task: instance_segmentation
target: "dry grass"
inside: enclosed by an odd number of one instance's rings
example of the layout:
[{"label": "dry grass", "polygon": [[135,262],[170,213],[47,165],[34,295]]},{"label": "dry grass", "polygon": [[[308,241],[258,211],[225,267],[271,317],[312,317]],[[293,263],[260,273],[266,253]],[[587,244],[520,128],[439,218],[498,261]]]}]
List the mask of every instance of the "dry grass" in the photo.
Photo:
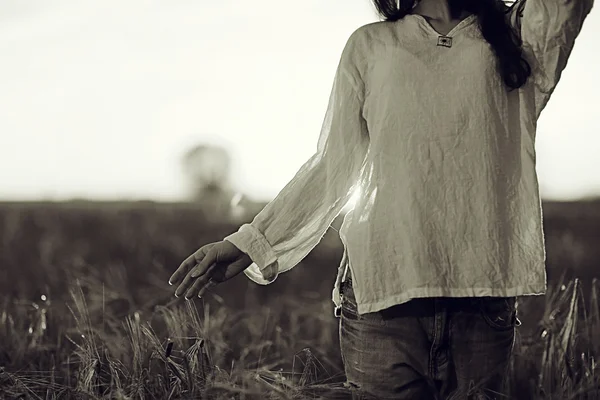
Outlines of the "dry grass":
[{"label": "dry grass", "polygon": [[[266,300],[242,277],[222,286],[205,301],[171,301],[171,289],[165,281],[181,259],[197,246],[220,238],[236,228],[225,225],[209,229],[189,221],[203,220],[194,209],[111,208],[95,209],[38,206],[0,208],[1,256],[0,285],[3,295],[0,307],[0,399],[151,399],[155,398],[246,399],[348,398],[339,354],[337,326],[329,298],[339,254],[315,251],[315,256],[270,287],[257,288],[268,295]],[[595,361],[600,347],[600,317],[597,280],[586,282],[586,291],[579,280],[560,278],[551,283],[546,297],[520,300],[519,311],[522,322],[509,377],[512,399],[600,399],[600,372]],[[330,277],[317,289],[310,273],[326,270]]]}]

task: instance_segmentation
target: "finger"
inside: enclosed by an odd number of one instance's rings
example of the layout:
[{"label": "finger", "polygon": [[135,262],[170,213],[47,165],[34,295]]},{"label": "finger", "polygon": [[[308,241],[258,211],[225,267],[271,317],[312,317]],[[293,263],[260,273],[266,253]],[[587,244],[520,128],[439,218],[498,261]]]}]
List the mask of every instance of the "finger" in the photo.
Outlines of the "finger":
[{"label": "finger", "polygon": [[177,269],[171,276],[168,281],[169,285],[173,285],[178,283],[181,279],[187,272],[191,266],[194,259],[194,255],[190,255],[189,257],[185,259]]},{"label": "finger", "polygon": [[189,288],[194,282],[194,278],[191,278],[190,274],[188,273],[184,278],[183,280],[177,288],[175,292],[175,297],[179,297],[183,295]]},{"label": "finger", "polygon": [[217,264],[216,262],[212,264],[211,264],[204,274],[196,279],[197,279],[197,283],[201,293],[203,291],[202,290],[215,275],[217,271]]},{"label": "finger", "polygon": [[208,251],[207,246],[204,246],[192,254],[184,260],[176,271],[172,275],[169,279],[169,284],[172,285],[179,283],[182,279],[188,272],[192,268],[199,262],[201,261]]},{"label": "finger", "polygon": [[[194,280],[192,285],[191,286],[187,291],[185,294],[186,299],[190,299],[197,295],[198,295],[198,293],[203,287],[206,283],[207,279],[206,280],[207,275],[203,275],[203,277],[198,278]],[[210,278],[207,280],[210,281]]]},{"label": "finger", "polygon": [[217,286],[217,284],[214,280],[210,279],[209,279],[207,283],[202,287],[198,294],[199,299],[200,298],[205,295],[206,292],[216,286]]},{"label": "finger", "polygon": [[196,267],[192,269],[190,274],[191,278],[196,278],[201,276],[207,272],[209,268],[216,262],[216,255],[214,251],[210,251],[200,260],[198,260]]},{"label": "finger", "polygon": [[198,297],[202,297],[205,293],[207,291],[218,285],[220,283],[226,281],[230,279],[236,275],[242,272],[245,266],[249,263],[245,257],[241,257],[235,261],[225,266],[218,267],[215,263],[207,272],[205,276],[208,278],[206,283],[201,288],[198,294]]},{"label": "finger", "polygon": [[[190,270],[185,277],[183,281],[177,289],[174,296],[178,297],[184,294],[189,288],[196,278],[192,278],[192,270]],[[203,257],[198,266],[202,271],[206,270],[210,270],[210,268],[206,268],[203,266],[209,266],[215,262],[215,251],[209,250],[207,254]],[[205,281],[209,280],[207,278]],[[203,279],[202,278],[197,279]]]}]

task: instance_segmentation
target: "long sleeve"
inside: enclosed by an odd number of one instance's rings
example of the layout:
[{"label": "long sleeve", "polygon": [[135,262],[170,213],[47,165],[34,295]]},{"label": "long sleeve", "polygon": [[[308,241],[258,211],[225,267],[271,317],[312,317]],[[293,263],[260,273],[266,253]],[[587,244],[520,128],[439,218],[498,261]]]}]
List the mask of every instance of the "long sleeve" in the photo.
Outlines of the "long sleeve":
[{"label": "long sleeve", "polygon": [[532,62],[533,76],[536,88],[536,105],[538,117],[546,104],[559,81],[574,46],[575,41],[581,30],[585,19],[592,9],[594,0],[517,0],[512,10],[510,19],[521,36],[525,50],[529,55]]},{"label": "long sleeve", "polygon": [[364,87],[355,58],[361,59],[356,53],[353,34],[347,42],[337,69],[317,147],[317,151],[299,170],[293,178],[280,192],[250,223],[242,225],[239,230],[224,238],[249,255],[254,263],[243,272],[253,281],[259,284],[268,284],[274,281],[279,273],[288,271],[300,262],[321,240],[330,225],[351,197],[364,163],[369,143],[369,137],[366,122],[362,115],[362,106],[364,99]]}]

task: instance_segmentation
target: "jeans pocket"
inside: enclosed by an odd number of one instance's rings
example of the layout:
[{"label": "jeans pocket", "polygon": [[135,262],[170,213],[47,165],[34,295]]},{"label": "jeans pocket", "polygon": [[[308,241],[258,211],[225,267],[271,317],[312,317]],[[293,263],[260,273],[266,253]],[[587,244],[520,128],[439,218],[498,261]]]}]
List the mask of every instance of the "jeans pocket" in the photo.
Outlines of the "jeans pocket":
[{"label": "jeans pocket", "polygon": [[499,331],[504,331],[512,329],[521,324],[517,317],[516,301],[516,297],[483,297],[479,299],[479,309],[482,317],[486,324],[492,328]]},{"label": "jeans pocket", "polygon": [[350,321],[358,321],[368,323],[375,323],[384,325],[385,323],[381,312],[373,312],[362,314],[362,315],[358,313],[358,308],[357,303],[352,285],[346,282],[342,291],[341,300],[341,318]]},{"label": "jeans pocket", "polygon": [[342,283],[341,298],[341,312],[344,316],[349,317],[352,319],[358,319],[359,316],[357,306],[356,300],[351,286],[348,286],[347,282]]}]

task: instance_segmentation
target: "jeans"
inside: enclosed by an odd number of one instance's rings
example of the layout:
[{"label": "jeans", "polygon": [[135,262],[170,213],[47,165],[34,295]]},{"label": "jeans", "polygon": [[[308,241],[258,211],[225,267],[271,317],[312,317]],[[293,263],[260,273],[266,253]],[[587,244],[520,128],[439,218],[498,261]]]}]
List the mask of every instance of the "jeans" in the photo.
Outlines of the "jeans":
[{"label": "jeans", "polygon": [[507,399],[505,379],[514,344],[516,329],[521,323],[517,317],[516,297],[475,297],[459,298],[441,297],[413,299],[406,303],[394,306],[378,312],[359,315],[352,287],[352,281],[342,282],[341,292],[342,300],[339,330],[341,350],[346,376],[346,385],[352,393],[352,399]]}]

